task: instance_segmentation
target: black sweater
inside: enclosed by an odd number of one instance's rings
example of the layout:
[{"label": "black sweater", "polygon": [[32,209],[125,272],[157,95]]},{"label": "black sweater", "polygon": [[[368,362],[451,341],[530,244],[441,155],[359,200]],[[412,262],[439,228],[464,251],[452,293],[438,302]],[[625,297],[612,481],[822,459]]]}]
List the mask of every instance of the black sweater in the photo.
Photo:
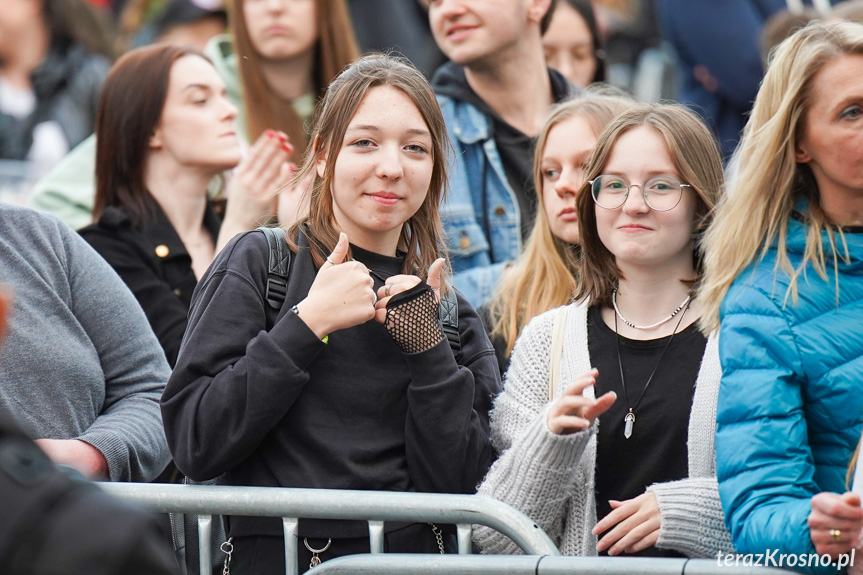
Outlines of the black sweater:
[{"label": "black sweater", "polygon": [[[177,233],[157,203],[153,202],[153,212],[146,224],[136,225],[127,211],[112,207],[106,208],[97,222],[80,230],[80,234],[115,270],[136,297],[157,337],[170,365],[174,367],[186,326],[191,298],[197,282],[192,267],[192,260]],[[220,220],[208,203],[204,216],[203,224],[215,243],[220,229]]]},{"label": "black sweater", "polygon": [[[305,298],[317,272],[303,236],[292,264],[285,302],[272,328],[267,331],[265,292],[268,250],[264,234],[252,231],[235,238],[218,256],[206,278],[196,287],[187,330],[177,363],[161,401],[167,439],[178,468],[193,479],[204,480],[224,473],[227,484],[244,485],[458,493],[473,493],[492,461],[488,414],[494,396],[501,388],[494,352],[475,311],[458,295],[463,365],[458,365],[446,340],[424,353],[404,355],[382,325],[374,321],[330,334],[326,345],[289,308]],[[354,537],[368,534],[366,524],[309,520],[300,522],[300,534],[315,537]],[[231,518],[231,535],[281,535],[281,521],[270,518]],[[353,249],[354,256],[383,278],[400,272],[402,260]]]}]

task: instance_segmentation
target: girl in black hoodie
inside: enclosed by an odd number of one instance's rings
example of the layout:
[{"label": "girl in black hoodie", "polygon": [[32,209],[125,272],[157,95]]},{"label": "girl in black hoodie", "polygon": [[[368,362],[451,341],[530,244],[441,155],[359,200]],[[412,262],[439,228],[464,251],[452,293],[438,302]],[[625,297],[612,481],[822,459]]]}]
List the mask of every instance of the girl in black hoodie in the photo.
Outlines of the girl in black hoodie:
[{"label": "girl in black hoodie", "polygon": [[[489,440],[488,410],[500,384],[494,352],[472,307],[457,293],[461,352],[454,354],[437,318],[441,292],[449,289],[441,279],[443,242],[438,206],[446,186],[446,130],[432,90],[420,72],[395,57],[371,56],[356,61],[331,84],[317,114],[311,148],[296,179],[313,175],[309,215],[286,231],[293,256],[284,304],[274,321],[268,321],[266,294],[269,249],[264,235],[255,231],[237,237],[222,252],[196,290],[181,354],[161,402],[168,441],[179,469],[198,481],[222,475],[225,484],[240,485],[459,493],[473,493],[494,457]],[[232,573],[284,573],[282,526],[278,518],[232,517],[228,524],[234,547]],[[313,549],[323,549],[320,559],[370,551],[365,522],[300,520],[300,572],[307,570]],[[396,552],[436,552],[439,547],[429,524],[387,524],[386,548]]]}]

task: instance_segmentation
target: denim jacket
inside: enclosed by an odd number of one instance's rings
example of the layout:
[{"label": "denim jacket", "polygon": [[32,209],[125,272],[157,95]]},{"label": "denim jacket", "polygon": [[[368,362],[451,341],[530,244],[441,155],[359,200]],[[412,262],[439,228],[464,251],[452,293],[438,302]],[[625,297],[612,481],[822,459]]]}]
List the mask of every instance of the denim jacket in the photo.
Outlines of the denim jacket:
[{"label": "denim jacket", "polygon": [[455,156],[450,166],[448,196],[441,209],[456,287],[475,307],[479,307],[490,298],[507,262],[514,260],[522,250],[520,214],[515,194],[509,183],[495,142],[491,137],[491,126],[487,116],[471,104],[438,94],[438,99],[455,152]]}]

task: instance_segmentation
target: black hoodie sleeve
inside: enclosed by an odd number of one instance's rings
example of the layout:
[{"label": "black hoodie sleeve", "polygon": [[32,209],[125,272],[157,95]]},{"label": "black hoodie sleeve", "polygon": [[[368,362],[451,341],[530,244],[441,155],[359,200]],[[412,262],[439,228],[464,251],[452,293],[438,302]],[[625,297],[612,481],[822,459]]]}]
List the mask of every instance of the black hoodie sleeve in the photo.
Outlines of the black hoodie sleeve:
[{"label": "black hoodie sleeve", "polygon": [[501,390],[500,375],[495,353],[476,312],[461,294],[457,294],[459,306],[459,330],[461,338],[461,365],[457,364],[447,339],[425,352],[405,355],[412,377],[408,390],[408,412],[406,420],[406,444],[408,468],[413,483],[419,492],[474,493],[495,457],[490,438],[489,412],[494,398]]},{"label": "black hoodie sleeve", "polygon": [[170,449],[178,468],[192,480],[206,480],[215,477],[236,466],[250,454],[288,411],[309,379],[307,368],[325,345],[296,314],[286,313],[268,332],[265,293],[268,251],[263,233],[251,232],[234,239],[219,255],[205,278],[195,291],[188,326],[174,371],[166,387],[161,403],[164,426]]}]

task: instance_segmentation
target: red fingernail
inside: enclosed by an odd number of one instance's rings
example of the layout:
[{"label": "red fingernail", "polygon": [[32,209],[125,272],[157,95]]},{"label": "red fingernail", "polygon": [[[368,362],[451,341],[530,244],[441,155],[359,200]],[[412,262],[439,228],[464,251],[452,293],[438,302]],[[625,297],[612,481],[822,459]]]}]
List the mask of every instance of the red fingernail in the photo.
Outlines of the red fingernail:
[{"label": "red fingernail", "polygon": [[298,168],[294,165],[292,163],[289,167],[289,170],[294,173],[297,172]]},{"label": "red fingernail", "polygon": [[275,132],[273,130],[269,129],[266,132],[267,137],[272,138],[276,137],[275,136]]},{"label": "red fingernail", "polygon": [[284,143],[287,142],[287,136],[286,136],[283,134],[278,134],[278,139],[279,137],[280,142]]},{"label": "red fingernail", "polygon": [[289,144],[285,143],[282,144],[282,148],[286,153],[290,154],[293,150],[293,149]]}]

